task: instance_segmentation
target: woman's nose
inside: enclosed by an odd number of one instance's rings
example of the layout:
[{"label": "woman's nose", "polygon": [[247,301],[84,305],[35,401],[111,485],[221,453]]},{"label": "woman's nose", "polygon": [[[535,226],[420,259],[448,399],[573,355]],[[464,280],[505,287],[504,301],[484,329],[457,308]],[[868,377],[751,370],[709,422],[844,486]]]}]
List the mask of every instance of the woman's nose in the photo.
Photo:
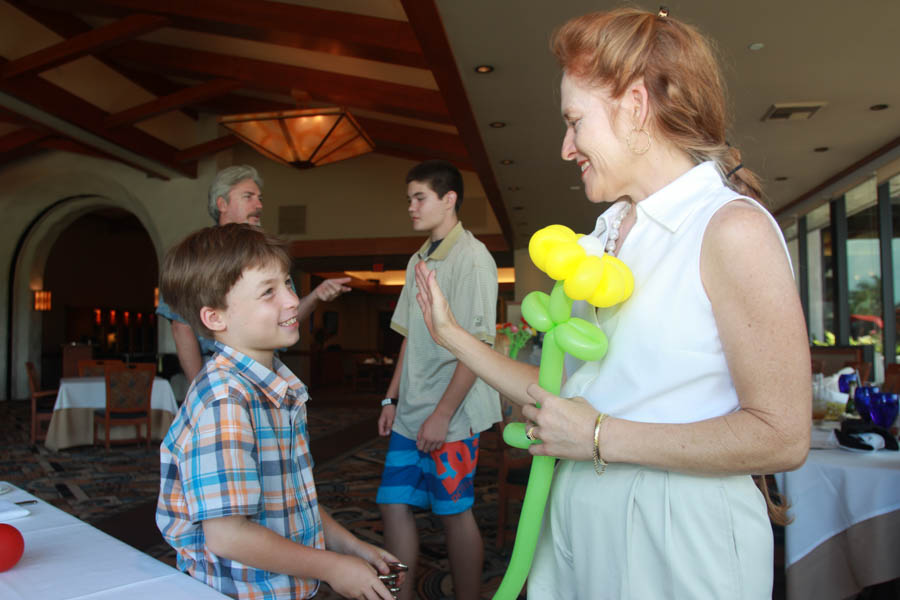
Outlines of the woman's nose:
[{"label": "woman's nose", "polygon": [[569,161],[575,159],[576,149],[574,143],[574,132],[572,128],[567,128],[562,144],[561,152],[561,156],[563,160]]}]

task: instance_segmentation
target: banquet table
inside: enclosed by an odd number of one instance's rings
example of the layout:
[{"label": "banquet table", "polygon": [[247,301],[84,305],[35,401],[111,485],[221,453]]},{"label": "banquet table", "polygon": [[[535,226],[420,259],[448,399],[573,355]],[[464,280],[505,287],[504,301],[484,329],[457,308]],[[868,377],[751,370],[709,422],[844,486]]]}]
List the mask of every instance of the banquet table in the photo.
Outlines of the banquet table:
[{"label": "banquet table", "polygon": [[[75,446],[93,444],[93,418],[95,409],[105,408],[105,377],[76,377],[61,379],[56,401],[44,445],[52,451]],[[171,385],[166,379],[155,377],[153,384],[151,401],[152,439],[162,439],[170,426],[178,407]],[[121,439],[134,437],[134,425],[111,427],[111,439]]]},{"label": "banquet table", "polygon": [[779,488],[791,504],[789,515],[795,520],[785,528],[785,556],[787,599],[792,600],[837,600],[854,595],[865,587],[900,577],[900,452],[883,450],[863,453],[836,449],[811,449],[804,465],[797,470],[775,475]]},{"label": "banquet table", "polygon": [[21,532],[25,542],[24,555],[9,571],[0,572],[0,598],[7,600],[102,600],[124,598],[132,600],[221,600],[227,597],[191,577],[112,537],[20,489],[5,482],[0,483],[0,500],[35,502],[24,506],[30,514],[16,518],[0,518],[0,522],[8,523]]}]

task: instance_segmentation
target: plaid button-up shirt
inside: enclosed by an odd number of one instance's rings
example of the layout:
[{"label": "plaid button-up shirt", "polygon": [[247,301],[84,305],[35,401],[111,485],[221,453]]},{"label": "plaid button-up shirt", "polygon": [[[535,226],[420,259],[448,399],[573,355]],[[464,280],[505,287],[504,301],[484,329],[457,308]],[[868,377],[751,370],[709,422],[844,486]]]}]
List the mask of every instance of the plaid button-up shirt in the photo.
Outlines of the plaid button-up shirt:
[{"label": "plaid button-up shirt", "polygon": [[217,342],[218,351],[193,384],[161,446],[161,484],[156,519],[165,540],[176,549],[178,568],[229,596],[248,600],[309,598],[317,592],[319,582],[261,570],[212,554],[206,545],[201,521],[240,514],[292,541],[315,548],[324,548],[324,537],[313,477],[306,418],[307,388],[276,357],[274,372],[235,350]]}]

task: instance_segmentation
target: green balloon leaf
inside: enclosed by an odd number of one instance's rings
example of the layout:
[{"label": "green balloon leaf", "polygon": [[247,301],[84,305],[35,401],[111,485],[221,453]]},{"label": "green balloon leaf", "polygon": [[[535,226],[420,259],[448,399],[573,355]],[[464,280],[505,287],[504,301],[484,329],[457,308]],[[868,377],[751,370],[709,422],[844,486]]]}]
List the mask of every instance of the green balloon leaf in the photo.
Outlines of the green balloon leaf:
[{"label": "green balloon leaf", "polygon": [[568,354],[585,361],[597,361],[604,357],[608,348],[608,341],[606,336],[600,328],[580,318],[571,318],[566,322],[558,325],[555,331],[557,344]]},{"label": "green balloon leaf", "polygon": [[555,325],[550,317],[550,296],[544,292],[534,291],[525,296],[522,302],[521,308],[523,316],[528,323],[537,331],[546,332],[550,330]]}]

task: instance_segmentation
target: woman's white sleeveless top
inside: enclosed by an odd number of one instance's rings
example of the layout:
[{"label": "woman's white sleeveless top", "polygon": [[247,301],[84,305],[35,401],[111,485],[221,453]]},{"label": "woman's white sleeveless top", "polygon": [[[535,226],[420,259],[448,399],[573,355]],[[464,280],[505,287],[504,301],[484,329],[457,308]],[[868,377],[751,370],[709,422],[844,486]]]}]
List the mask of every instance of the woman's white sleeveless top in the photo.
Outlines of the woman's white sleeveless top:
[{"label": "woman's white sleeveless top", "polygon": [[[641,422],[678,423],[694,422],[727,414],[739,408],[738,398],[730,375],[710,303],[700,278],[700,252],[705,230],[713,214],[725,204],[741,198],[759,207],[769,218],[787,252],[780,229],[767,210],[724,185],[714,163],[706,162],[695,167],[670,184],[636,205],[636,222],[622,244],[617,255],[632,271],[635,282],[634,293],[624,303],[608,309],[597,309],[585,302],[574,302],[573,314],[599,325],[610,339],[608,353],[602,360],[588,363],[567,356],[566,365],[568,377],[562,391],[564,397],[582,396],[599,410],[613,416]],[[593,236],[605,237],[609,222],[622,207],[618,202],[599,217]]]}]

